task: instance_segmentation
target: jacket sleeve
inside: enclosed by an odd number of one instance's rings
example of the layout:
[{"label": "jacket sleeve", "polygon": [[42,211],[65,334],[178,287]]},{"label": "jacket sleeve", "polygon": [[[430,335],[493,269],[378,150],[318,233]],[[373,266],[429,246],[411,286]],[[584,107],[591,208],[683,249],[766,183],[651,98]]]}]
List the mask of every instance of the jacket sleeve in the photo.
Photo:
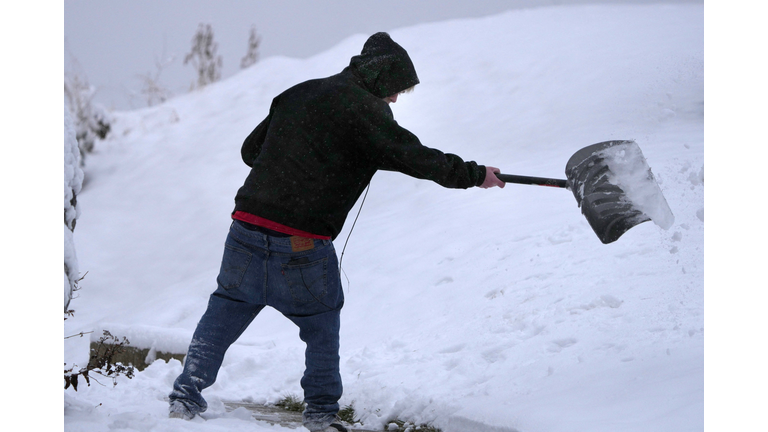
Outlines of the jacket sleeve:
[{"label": "jacket sleeve", "polygon": [[277,98],[274,98],[269,113],[265,119],[251,132],[245,140],[241,148],[241,155],[244,163],[250,167],[252,167],[254,160],[257,158],[261,151],[262,146],[265,140],[267,133],[274,109],[277,103]]},{"label": "jacket sleeve", "polygon": [[359,132],[365,134],[368,148],[379,169],[399,172],[416,178],[431,180],[446,188],[460,188],[464,189],[481,185],[485,179],[485,166],[479,165],[473,161],[465,161],[459,156],[424,146],[414,134],[399,125],[393,118],[390,109],[386,107],[387,112],[365,117],[363,130]]}]

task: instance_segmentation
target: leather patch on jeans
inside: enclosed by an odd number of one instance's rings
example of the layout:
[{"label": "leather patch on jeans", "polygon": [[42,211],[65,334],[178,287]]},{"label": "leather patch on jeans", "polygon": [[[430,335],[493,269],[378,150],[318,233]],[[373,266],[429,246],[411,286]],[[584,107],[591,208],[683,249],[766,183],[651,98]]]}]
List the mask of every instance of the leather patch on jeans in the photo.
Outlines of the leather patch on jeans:
[{"label": "leather patch on jeans", "polygon": [[291,236],[290,239],[292,250],[292,252],[300,252],[312,249],[314,248],[314,240],[310,238],[303,237],[297,236]]}]

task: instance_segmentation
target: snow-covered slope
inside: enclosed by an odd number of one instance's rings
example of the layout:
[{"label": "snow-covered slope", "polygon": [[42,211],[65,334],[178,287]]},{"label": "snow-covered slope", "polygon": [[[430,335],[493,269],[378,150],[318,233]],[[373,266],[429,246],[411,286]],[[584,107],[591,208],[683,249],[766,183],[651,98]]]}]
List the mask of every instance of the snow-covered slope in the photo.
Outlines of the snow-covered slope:
[{"label": "snow-covered slope", "polygon": [[[377,173],[348,244],[343,262],[346,302],[342,317],[342,373],[346,389],[342,404],[353,404],[368,426],[380,426],[393,417],[432,423],[446,431],[688,431],[703,430],[703,102],[703,5],[600,5],[511,11],[494,17],[430,24],[389,31],[412,57],[422,83],[392,106],[399,123],[418,135],[426,145],[516,174],[564,178],[565,161],[578,149],[603,140],[634,139],[640,145],[676,218],[666,232],[653,223],[640,224],[610,246],[601,244],[578,209],[572,194],[565,190],[509,184],[505,189],[450,190],[396,173]],[[298,81],[338,73],[361,48],[367,36],[358,34],[329,51],[306,60],[268,58],[232,78],[149,109],[118,113],[113,135],[89,158],[75,239],[81,272],[88,272],[65,327],[66,334],[105,328],[133,332],[137,342],[177,347],[186,345],[213,289],[236,191],[248,171],[238,155],[241,141],[266,114],[272,97]],[[224,410],[221,400],[273,401],[288,393],[300,394],[304,349],[291,322],[266,309],[228,352],[216,384],[204,392],[211,405],[207,421],[189,424],[188,430],[217,431],[276,429]],[[95,385],[65,394],[65,422],[67,431],[126,430],[175,431],[179,421],[166,419],[166,396],[182,365],[159,361],[130,380],[123,380],[114,388]],[[82,363],[88,341],[70,338],[65,356]],[[352,216],[336,243],[339,254],[352,226]]]}]

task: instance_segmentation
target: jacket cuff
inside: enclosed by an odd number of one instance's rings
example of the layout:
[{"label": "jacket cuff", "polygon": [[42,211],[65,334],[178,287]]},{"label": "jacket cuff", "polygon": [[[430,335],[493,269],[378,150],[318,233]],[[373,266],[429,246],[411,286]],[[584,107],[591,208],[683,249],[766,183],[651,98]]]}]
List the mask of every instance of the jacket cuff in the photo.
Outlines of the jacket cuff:
[{"label": "jacket cuff", "polygon": [[487,169],[486,171],[486,166],[482,165],[477,165],[479,171],[478,180],[475,185],[477,187],[481,186],[484,183],[486,175]]}]

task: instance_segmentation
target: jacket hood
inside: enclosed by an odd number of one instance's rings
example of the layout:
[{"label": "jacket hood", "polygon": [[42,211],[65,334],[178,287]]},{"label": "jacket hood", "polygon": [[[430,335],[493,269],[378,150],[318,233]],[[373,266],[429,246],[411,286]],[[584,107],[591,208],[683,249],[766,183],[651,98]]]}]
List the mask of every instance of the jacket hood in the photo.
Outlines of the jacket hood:
[{"label": "jacket hood", "polygon": [[379,98],[383,98],[393,95],[416,85],[419,81],[413,64],[405,49],[391,39],[387,33],[380,32],[369,37],[359,55],[352,57],[349,67],[355,71],[362,78],[365,85],[370,92]]}]

